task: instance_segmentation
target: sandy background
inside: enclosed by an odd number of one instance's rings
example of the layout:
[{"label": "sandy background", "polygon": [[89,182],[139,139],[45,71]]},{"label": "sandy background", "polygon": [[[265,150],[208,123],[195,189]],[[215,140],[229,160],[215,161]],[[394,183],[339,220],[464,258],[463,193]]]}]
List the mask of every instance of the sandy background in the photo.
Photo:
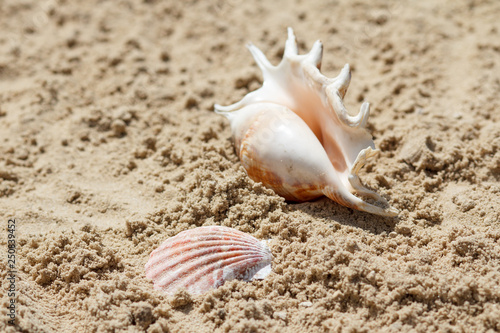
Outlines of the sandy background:
[{"label": "sandy background", "polygon": [[[419,1],[392,3],[381,1],[185,1],[108,1],[4,0],[0,4],[0,214],[2,219],[0,275],[1,285],[0,331],[43,332],[228,332],[324,332],[416,331],[421,332],[500,332],[500,1]],[[252,40],[276,64],[281,59],[288,25],[294,28],[302,54],[319,38],[325,45],[322,72],[335,77],[346,62],[351,64],[354,74],[346,98],[347,109],[356,112],[364,99],[373,105],[368,127],[383,154],[364,168],[362,180],[390,200],[401,212],[397,219],[385,219],[345,208],[327,199],[292,205],[247,177],[234,152],[227,120],[213,112],[213,103],[228,105],[261,85],[261,74],[244,45]],[[235,281],[198,298],[181,293],[170,299],[154,291],[143,270],[150,252],[169,236],[200,225],[228,225],[263,239],[273,238],[274,272],[266,281],[248,283]],[[9,216],[17,218],[18,326],[6,328],[6,227]]]}]

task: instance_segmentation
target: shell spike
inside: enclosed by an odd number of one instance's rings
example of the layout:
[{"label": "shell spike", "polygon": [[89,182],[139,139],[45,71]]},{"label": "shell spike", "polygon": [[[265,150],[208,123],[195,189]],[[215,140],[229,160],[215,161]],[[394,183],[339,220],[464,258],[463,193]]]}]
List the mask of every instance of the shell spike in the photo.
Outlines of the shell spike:
[{"label": "shell spike", "polygon": [[359,114],[361,117],[359,127],[364,128],[366,127],[369,116],[370,110],[370,104],[367,102],[365,102],[361,105]]},{"label": "shell spike", "polygon": [[360,128],[364,128],[367,123],[369,115],[369,103],[363,103],[358,114],[354,116],[349,115],[348,112],[343,103],[340,91],[336,87],[332,85],[326,88],[326,94],[329,102],[336,114],[341,123],[349,127]]},{"label": "shell spike", "polygon": [[375,192],[363,186],[359,178],[358,174],[361,169],[364,165],[368,159],[378,155],[379,150],[375,150],[369,147],[360,152],[357,157],[351,169],[348,179],[354,191],[358,194],[366,196],[371,198],[375,200],[383,202],[385,204],[389,204],[385,199]]},{"label": "shell spike", "polygon": [[229,108],[229,106],[223,106],[218,104],[214,104],[214,109],[217,114],[223,114],[230,111]]},{"label": "shell spike", "polygon": [[218,114],[224,115],[225,117],[230,118],[231,117],[231,113],[240,109],[245,106],[245,104],[243,100],[228,106],[222,106],[218,104],[215,104],[214,107],[215,112]]},{"label": "shell spike", "polygon": [[308,59],[319,69],[321,68],[322,57],[323,53],[323,46],[320,40],[319,40],[315,42],[308,55]]},{"label": "shell spike", "polygon": [[[348,178],[349,182],[353,189],[357,194],[363,195],[371,198],[388,206],[390,206],[386,199],[381,196],[377,193],[363,186],[359,178],[358,174],[361,169],[367,161],[369,159],[374,157],[378,155],[380,151],[369,147],[362,150],[358,155],[351,169],[350,174]],[[385,211],[389,213],[384,216],[395,216],[400,212],[396,209],[391,207]]]},{"label": "shell spike", "polygon": [[285,45],[284,58],[290,56],[294,56],[298,55],[298,50],[295,36],[292,28],[288,26],[287,32],[288,30],[288,38]]},{"label": "shell spike", "polygon": [[269,61],[262,51],[253,44],[248,42],[247,46],[257,64],[264,74],[265,75],[268,70],[274,67]]},{"label": "shell spike", "polygon": [[324,195],[333,200],[347,207],[357,210],[359,210],[378,215],[383,216],[389,217],[393,217],[397,215],[399,211],[392,207],[384,208],[376,206],[372,204],[366,202],[360,198],[349,192],[344,189],[338,189],[331,187],[326,187],[323,191]]},{"label": "shell spike", "polygon": [[331,84],[338,90],[342,99],[344,98],[350,83],[351,77],[351,73],[349,64],[345,64],[338,76],[334,78],[331,80]]}]

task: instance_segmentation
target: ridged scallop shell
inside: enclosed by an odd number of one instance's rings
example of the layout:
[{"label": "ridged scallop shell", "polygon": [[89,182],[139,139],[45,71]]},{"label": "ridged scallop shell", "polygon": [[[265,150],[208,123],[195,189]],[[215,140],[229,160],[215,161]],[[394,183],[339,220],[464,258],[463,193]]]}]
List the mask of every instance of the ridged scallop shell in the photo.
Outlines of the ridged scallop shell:
[{"label": "ridged scallop shell", "polygon": [[219,287],[226,281],[237,279],[248,281],[255,279],[264,279],[271,271],[272,255],[266,243],[240,231],[231,228],[220,226],[207,226],[184,231],[168,239],[152,252],[149,261],[145,264],[146,277],[153,280],[155,289],[160,290],[168,294],[173,294],[180,288],[186,288],[191,294],[201,294],[213,288]]},{"label": "ridged scallop shell", "polygon": [[[250,43],[248,47],[263,74],[263,86],[257,90],[249,93],[240,101],[229,106],[215,105],[215,111],[229,119],[237,153],[244,168],[252,179],[263,184],[288,200],[297,201],[307,201],[324,195],[347,207],[385,216],[395,216],[397,211],[389,206],[386,200],[376,193],[363,186],[358,176],[358,172],[368,159],[376,154],[373,141],[366,128],[369,112],[369,103],[363,103],[359,113],[355,116],[350,115],[345,108],[343,102],[351,77],[349,66],[347,63],[336,78],[329,78],[320,73],[323,46],[318,40],[307,55],[299,55],[293,30],[289,28],[283,59],[277,66],[273,66],[259,49]],[[372,198],[386,207],[381,207],[365,200],[355,194]]]}]

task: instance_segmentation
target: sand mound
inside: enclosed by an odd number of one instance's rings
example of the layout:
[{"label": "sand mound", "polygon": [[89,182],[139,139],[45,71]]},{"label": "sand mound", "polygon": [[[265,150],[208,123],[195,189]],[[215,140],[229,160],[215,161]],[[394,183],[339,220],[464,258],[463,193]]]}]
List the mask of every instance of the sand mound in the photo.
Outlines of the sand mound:
[{"label": "sand mound", "polygon": [[[179,3],[171,1],[4,1],[0,4],[0,162],[0,213],[6,226],[9,218],[16,218],[16,325],[8,324],[8,294],[2,293],[0,331],[47,332],[206,332],[219,331],[271,332],[478,331],[500,331],[500,42],[499,2],[480,1],[436,4],[432,1],[389,5],[382,1],[291,2],[197,1]],[[261,85],[260,73],[244,45],[252,40],[275,64],[281,59],[287,26],[294,27],[302,54],[319,38],[325,45],[322,71],[331,78],[349,61],[354,74],[346,100],[348,110],[357,110],[364,99],[373,105],[368,128],[382,154],[363,168],[363,183],[385,196],[401,213],[397,219],[386,219],[347,209],[325,198],[293,205],[247,177],[233,149],[228,121],[213,112],[213,103],[230,104]],[[153,290],[143,271],[150,252],[165,239],[187,229],[204,225],[223,225],[239,229],[261,239],[269,239],[274,258],[273,272],[265,281],[232,281],[202,296],[192,296],[181,290],[171,299]],[[0,267],[2,290],[8,290],[7,232],[5,228],[0,240],[4,252]]]}]

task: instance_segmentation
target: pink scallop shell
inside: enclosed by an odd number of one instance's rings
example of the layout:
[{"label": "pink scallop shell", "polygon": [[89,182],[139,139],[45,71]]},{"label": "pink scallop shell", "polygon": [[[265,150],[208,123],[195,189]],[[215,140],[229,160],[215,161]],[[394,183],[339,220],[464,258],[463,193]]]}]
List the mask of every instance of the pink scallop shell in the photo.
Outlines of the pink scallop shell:
[{"label": "pink scallop shell", "polygon": [[260,241],[253,237],[240,231],[231,228],[219,226],[207,226],[184,231],[168,239],[152,252],[149,261],[145,264],[146,277],[153,280],[155,289],[160,290],[168,294],[174,294],[178,289],[183,287],[193,294],[201,294],[213,288],[219,287],[226,281],[234,279],[241,279],[246,281],[265,278],[271,271],[272,254],[264,241]]}]

